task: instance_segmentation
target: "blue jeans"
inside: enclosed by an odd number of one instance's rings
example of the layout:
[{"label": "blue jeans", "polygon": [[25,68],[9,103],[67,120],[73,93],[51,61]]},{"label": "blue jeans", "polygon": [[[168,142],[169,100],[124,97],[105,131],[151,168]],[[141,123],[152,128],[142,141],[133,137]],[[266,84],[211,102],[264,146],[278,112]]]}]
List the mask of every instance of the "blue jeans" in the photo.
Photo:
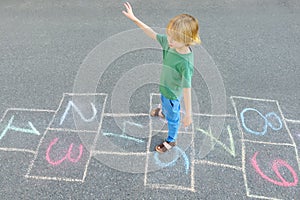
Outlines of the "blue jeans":
[{"label": "blue jeans", "polygon": [[176,141],[180,124],[180,101],[179,99],[173,100],[171,100],[161,95],[162,109],[163,114],[164,114],[166,119],[168,122],[168,138],[165,140],[168,142],[172,142]]}]

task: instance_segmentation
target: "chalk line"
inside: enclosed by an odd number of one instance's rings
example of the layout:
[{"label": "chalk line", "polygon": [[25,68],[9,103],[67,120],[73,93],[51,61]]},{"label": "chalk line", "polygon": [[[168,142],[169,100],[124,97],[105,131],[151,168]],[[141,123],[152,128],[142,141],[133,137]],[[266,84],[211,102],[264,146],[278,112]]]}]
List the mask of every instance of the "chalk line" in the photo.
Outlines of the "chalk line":
[{"label": "chalk line", "polygon": [[[193,134],[193,133],[191,130],[190,132],[186,131],[178,131],[178,135],[179,133],[182,134]],[[152,130],[152,132],[159,132],[164,133],[168,133],[168,130]]]},{"label": "chalk line", "polygon": [[[152,98],[152,96],[160,96],[160,93],[150,93],[150,97]],[[151,104],[152,106],[152,101]],[[150,106],[150,108],[151,108],[151,107]]]},{"label": "chalk line", "polygon": [[90,152],[94,155],[100,154],[109,155],[129,156],[133,156],[131,155],[138,156],[145,156],[148,154],[145,152],[110,152],[102,151],[94,150]]},{"label": "chalk line", "polygon": [[[148,167],[149,163],[149,159],[150,147],[151,143],[152,127],[152,118],[150,118],[149,125],[149,137],[146,149],[146,156],[145,169],[144,182],[144,186],[148,185],[147,184]],[[150,96],[149,109],[149,113],[151,112],[152,104],[152,99],[153,93],[151,93]]]},{"label": "chalk line", "polygon": [[2,116],[1,120],[0,118],[0,123],[2,122],[9,110],[10,111],[21,111],[36,112],[48,112],[52,113],[53,111],[53,113],[56,111],[52,110],[40,109],[35,109],[19,108],[10,108],[6,109],[6,110]]},{"label": "chalk line", "polygon": [[259,101],[268,102],[276,102],[277,100],[264,99],[254,98],[249,97],[237,96],[232,96],[229,98],[233,99],[234,98],[238,99],[251,100]]},{"label": "chalk line", "polygon": [[6,110],[2,116],[1,121],[0,119],[0,124],[2,122],[6,115],[9,109],[6,109]]},{"label": "chalk line", "polygon": [[282,146],[286,146],[295,147],[295,144],[285,143],[275,143],[269,142],[259,141],[244,139],[240,140],[243,142],[255,143],[262,144],[275,145]]},{"label": "chalk line", "polygon": [[76,130],[72,129],[58,128],[47,128],[47,130],[52,131],[58,131],[69,132],[84,133],[97,133],[97,131],[87,130]]},{"label": "chalk line", "polygon": [[106,132],[104,132],[103,135],[106,136],[110,136],[117,137],[125,139],[134,141],[140,143],[144,143],[144,141],[133,137],[122,134],[118,134]]},{"label": "chalk line", "polygon": [[160,189],[175,190],[184,190],[194,192],[196,192],[194,188],[190,188],[176,185],[168,184],[147,184],[144,186],[149,187],[153,189]]},{"label": "chalk line", "polygon": [[214,114],[200,113],[194,113],[191,115],[195,116],[199,116],[214,117],[233,117],[234,119],[235,115],[229,114]]},{"label": "chalk line", "polygon": [[145,116],[149,116],[149,114],[147,113],[104,113],[105,118],[106,116],[111,117],[132,117],[137,116],[135,117]]},{"label": "chalk line", "polygon": [[13,111],[21,111],[36,112],[51,112],[49,113],[54,112],[55,112],[55,110],[41,109],[36,109],[22,108],[10,108],[6,110]]},{"label": "chalk line", "polygon": [[296,120],[288,119],[285,118],[284,120],[290,123],[299,123],[300,125],[300,120]]},{"label": "chalk line", "polygon": [[[246,169],[245,164],[246,166],[245,155],[245,143],[243,142],[241,142],[242,150],[241,154],[242,158],[242,173],[244,181],[244,185],[246,190],[246,195],[249,197],[250,192],[248,186],[247,178],[245,170]],[[232,97],[234,96],[230,97],[235,113],[235,115],[237,123],[238,128],[241,134],[241,141],[245,140],[244,139],[244,133],[240,123],[239,122],[239,117],[238,119],[239,113],[238,115],[237,107],[233,98],[239,98],[237,97]]]},{"label": "chalk line", "polygon": [[107,96],[107,93],[63,93],[63,98],[65,96],[69,96],[67,95],[72,96]]},{"label": "chalk line", "polygon": [[203,164],[216,166],[221,167],[233,169],[240,171],[242,171],[242,167],[231,165],[221,163],[211,162],[213,161],[201,160],[195,160],[195,162],[194,160],[195,164]]},{"label": "chalk line", "polygon": [[4,148],[0,147],[1,152],[2,151],[15,152],[20,152],[29,153],[36,154],[36,151],[31,150],[27,149],[23,149],[13,148]]},{"label": "chalk line", "polygon": [[274,198],[262,196],[253,195],[249,194],[248,197],[262,199],[275,200],[284,200],[282,199]]},{"label": "chalk line", "polygon": [[25,175],[25,178],[29,178],[43,180],[47,180],[60,181],[75,182],[83,182],[83,180],[79,179],[64,178],[62,177],[51,177],[35,176]]},{"label": "chalk line", "polygon": [[191,155],[190,153],[191,159],[190,157],[191,163],[190,165],[191,169],[191,189],[193,190],[190,190],[194,192],[196,191],[195,188],[195,161],[194,163],[195,159],[195,139],[194,141],[195,137],[195,130],[194,123],[192,123],[192,131],[193,135],[192,133],[191,149]]}]

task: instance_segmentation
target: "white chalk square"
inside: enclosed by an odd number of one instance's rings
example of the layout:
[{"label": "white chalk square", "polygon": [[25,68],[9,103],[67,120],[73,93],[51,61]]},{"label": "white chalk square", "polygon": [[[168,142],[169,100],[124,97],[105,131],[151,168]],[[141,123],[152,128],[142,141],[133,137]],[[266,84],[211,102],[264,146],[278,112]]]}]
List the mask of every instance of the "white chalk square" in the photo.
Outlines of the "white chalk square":
[{"label": "white chalk square", "polygon": [[8,109],[7,111],[1,120],[0,145],[0,150],[14,151],[15,150],[22,151],[22,150],[26,151],[30,151],[34,152],[38,145],[40,140],[52,119],[54,114],[54,110],[53,112],[45,110],[40,110],[18,109]]},{"label": "white chalk square", "polygon": [[51,125],[51,129],[59,129],[79,131],[97,131],[101,122],[103,115],[107,94],[64,94],[63,98],[55,115],[54,121]]},{"label": "white chalk square", "polygon": [[31,178],[44,179],[54,180],[77,181],[83,181],[86,173],[89,162],[91,152],[91,148],[95,138],[96,133],[92,132],[81,132],[63,131],[49,130],[44,137],[34,161],[30,167],[28,172],[27,177]]}]

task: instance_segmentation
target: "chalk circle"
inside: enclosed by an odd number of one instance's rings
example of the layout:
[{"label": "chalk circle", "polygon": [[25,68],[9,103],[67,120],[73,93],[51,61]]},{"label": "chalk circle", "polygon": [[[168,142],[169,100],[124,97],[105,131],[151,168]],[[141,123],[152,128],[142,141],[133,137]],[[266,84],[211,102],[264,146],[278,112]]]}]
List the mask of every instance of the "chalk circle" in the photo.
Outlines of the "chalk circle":
[{"label": "chalk circle", "polygon": [[[253,108],[246,108],[240,113],[240,117],[241,119],[242,125],[247,132],[257,135],[265,135],[266,131],[267,133],[268,126],[272,129],[276,131],[280,130],[282,127],[282,123],[280,118],[276,113],[272,112],[269,113],[264,116],[262,113],[257,110]],[[246,112],[250,112],[248,111],[252,111],[257,113],[264,121],[263,131],[255,131],[249,128],[248,127],[245,122],[245,118],[244,116]],[[272,123],[268,121],[268,118],[272,117],[273,116],[277,119],[279,123],[279,127],[274,127]]]},{"label": "chalk circle", "polygon": [[[116,34],[104,40],[89,53],[83,61],[74,80],[73,93],[88,93],[92,94],[96,92],[98,84],[107,68],[116,60],[127,53],[134,51],[146,49],[157,49],[161,51],[160,45],[156,42],[148,38],[144,34],[142,30],[138,29],[133,29]],[[210,93],[211,105],[211,114],[226,114],[226,95],[222,77],[212,58],[202,45],[193,47],[195,67],[194,70],[198,72],[204,80]],[[151,63],[138,66],[140,74],[137,74],[134,68],[121,77],[114,88],[111,101],[113,111],[117,113],[129,113],[129,99],[134,91],[139,87],[145,84],[152,83],[159,83],[158,79],[153,80],[149,74],[157,74],[161,71],[157,67],[162,63],[156,64]],[[120,157],[120,154],[112,154],[102,155],[100,156],[94,155],[94,157],[104,164],[117,170],[132,173],[145,173],[145,166],[136,168],[128,167],[128,160],[122,162],[122,159],[112,159],[108,157]],[[133,153],[128,152],[134,162],[145,162],[146,157],[147,172],[154,171],[160,169],[157,165],[152,165],[150,160],[154,157],[154,152],[150,149],[145,156],[137,156]],[[214,127],[214,137],[218,139],[224,126],[225,117],[210,121],[210,127]],[[203,141],[199,152],[198,158],[204,158],[213,148],[210,138],[206,137]],[[108,139],[101,137],[103,140],[102,145],[103,150],[107,149],[122,150]],[[180,142],[182,142],[181,148],[184,150],[191,146],[192,139]],[[85,141],[84,137],[81,137],[83,144],[90,147],[85,148],[94,151],[96,140],[92,145]],[[76,126],[83,126],[84,122],[74,118]],[[160,33],[165,33],[165,28],[153,28]],[[150,65],[155,65],[156,69],[146,69]],[[136,84],[123,84],[127,81],[133,82]],[[121,96],[123,104],[121,106],[119,97]],[[147,143],[147,148],[151,145]],[[126,87],[132,85],[134,87]],[[192,112],[195,112],[194,107]],[[197,101],[197,105],[200,103]],[[91,101],[90,97],[88,100]]]},{"label": "chalk circle", "polygon": [[268,126],[272,129],[276,131],[280,130],[282,127],[282,122],[280,118],[276,113],[272,112],[271,112],[266,115],[266,119],[270,118],[270,117],[274,116],[279,123],[279,127],[277,127],[273,126],[273,124],[269,122],[269,120],[267,120],[268,122]]},{"label": "chalk circle", "polygon": [[185,173],[188,174],[190,163],[189,159],[185,152],[180,148],[177,146],[176,146],[172,148],[176,151],[176,155],[174,159],[173,157],[173,160],[169,162],[165,162],[160,159],[160,156],[161,154],[157,152],[154,153],[154,157],[156,165],[157,165],[163,168],[166,167],[170,167],[174,166],[180,157],[183,157],[185,168]]}]

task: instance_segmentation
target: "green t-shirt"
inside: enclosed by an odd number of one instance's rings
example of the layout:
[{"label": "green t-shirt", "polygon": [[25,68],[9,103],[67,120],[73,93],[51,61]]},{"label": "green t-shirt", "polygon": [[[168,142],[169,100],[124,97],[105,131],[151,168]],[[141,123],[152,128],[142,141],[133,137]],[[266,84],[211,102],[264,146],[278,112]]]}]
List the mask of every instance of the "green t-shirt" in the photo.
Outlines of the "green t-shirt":
[{"label": "green t-shirt", "polygon": [[181,97],[183,88],[191,88],[191,81],[194,70],[193,64],[194,62],[194,57],[192,52],[187,54],[182,54],[178,53],[175,49],[169,47],[166,35],[161,34],[157,34],[156,37],[157,41],[159,42],[163,49],[163,65],[160,78],[160,84],[159,88],[162,95],[169,99],[174,100]]}]

